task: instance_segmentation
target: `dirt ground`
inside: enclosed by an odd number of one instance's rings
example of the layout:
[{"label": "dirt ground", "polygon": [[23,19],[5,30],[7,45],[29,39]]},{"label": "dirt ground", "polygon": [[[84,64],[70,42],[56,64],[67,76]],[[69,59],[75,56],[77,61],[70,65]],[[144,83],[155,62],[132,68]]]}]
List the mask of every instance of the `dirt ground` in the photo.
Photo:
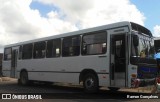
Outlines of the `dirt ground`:
[{"label": "dirt ground", "polygon": [[[134,92],[147,93],[155,93],[156,89],[155,90],[155,86],[149,86],[145,87],[133,88],[126,88],[122,89],[124,88],[120,89],[120,91],[129,92]],[[4,81],[2,82],[7,81],[13,81],[18,79],[7,77],[0,77],[0,82]],[[106,89],[105,87],[104,89]],[[102,89],[103,91],[103,88]]]},{"label": "dirt ground", "polygon": [[18,79],[6,77],[0,77],[0,82],[5,81],[9,81],[16,80]]}]

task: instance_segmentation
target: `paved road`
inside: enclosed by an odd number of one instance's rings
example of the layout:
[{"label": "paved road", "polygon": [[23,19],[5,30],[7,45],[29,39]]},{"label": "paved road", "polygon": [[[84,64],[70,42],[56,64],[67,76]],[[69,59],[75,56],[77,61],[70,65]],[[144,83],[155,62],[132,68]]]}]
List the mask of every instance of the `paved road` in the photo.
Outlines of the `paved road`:
[{"label": "paved road", "polygon": [[[79,87],[73,87],[54,85],[36,84],[28,86],[23,86],[17,85],[17,80],[13,80],[13,81],[0,82],[0,93],[4,93],[19,95],[40,95],[44,99],[40,100],[0,100],[0,102],[9,102],[7,101],[14,102],[12,101],[19,102],[57,102],[114,102],[136,102],[152,102],[150,101],[156,102],[160,102],[160,99],[139,99],[141,98],[133,99],[126,99],[126,97],[130,97],[134,96],[139,97],[150,96],[150,94],[138,93],[125,92],[121,91],[116,92],[112,92],[108,90],[101,90],[99,93],[95,94],[85,94],[83,93],[83,89]],[[1,95],[0,98],[3,96],[0,94]],[[152,96],[154,96],[153,94]],[[160,97],[159,95],[158,97]],[[15,96],[14,98],[16,98]]]}]

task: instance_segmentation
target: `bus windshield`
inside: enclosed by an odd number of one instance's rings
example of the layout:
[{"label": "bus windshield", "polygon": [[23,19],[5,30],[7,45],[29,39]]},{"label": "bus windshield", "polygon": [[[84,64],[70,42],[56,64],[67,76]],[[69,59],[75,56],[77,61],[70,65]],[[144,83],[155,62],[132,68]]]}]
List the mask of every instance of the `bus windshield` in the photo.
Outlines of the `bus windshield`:
[{"label": "bus windshield", "polygon": [[[134,58],[132,57],[137,58],[142,58],[146,59],[145,58],[149,59],[153,59],[154,57],[154,52],[155,54],[154,47],[154,40],[150,37],[146,36],[142,34],[138,34],[138,32],[132,32],[132,36],[130,37],[132,37],[131,44],[131,57]],[[134,39],[135,41],[135,36],[137,36],[137,37],[136,41],[137,39],[137,44],[135,44],[135,43]]]}]

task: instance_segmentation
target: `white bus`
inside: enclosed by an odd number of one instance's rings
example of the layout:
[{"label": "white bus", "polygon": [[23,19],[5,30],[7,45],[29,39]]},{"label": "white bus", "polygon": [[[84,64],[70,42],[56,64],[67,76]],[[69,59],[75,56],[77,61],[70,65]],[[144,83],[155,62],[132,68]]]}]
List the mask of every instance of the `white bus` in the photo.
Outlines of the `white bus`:
[{"label": "white bus", "polygon": [[136,79],[139,79],[141,84],[137,84],[143,86],[144,86],[143,82],[146,83],[150,80],[156,77],[156,70],[157,72],[156,62],[153,58],[154,50],[153,51],[154,41],[151,32],[146,28],[142,26],[132,22],[124,21],[125,22],[120,22],[97,27],[87,29],[68,33],[47,37],[18,43],[5,46],[4,50],[3,67],[3,75],[15,78],[17,78],[19,83],[23,85],[27,85],[29,83],[34,81],[57,82],[62,82],[83,85],[85,91],[90,93],[98,91],[99,87],[104,86],[116,90],[120,88],[131,87],[137,87]]}]

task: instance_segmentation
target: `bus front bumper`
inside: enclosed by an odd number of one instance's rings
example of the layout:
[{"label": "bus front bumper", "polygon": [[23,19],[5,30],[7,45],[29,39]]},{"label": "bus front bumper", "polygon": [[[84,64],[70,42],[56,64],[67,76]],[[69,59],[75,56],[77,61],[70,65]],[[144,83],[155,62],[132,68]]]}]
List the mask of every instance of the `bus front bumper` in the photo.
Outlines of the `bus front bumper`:
[{"label": "bus front bumper", "polygon": [[134,88],[143,87],[153,85],[157,84],[156,83],[156,78],[148,79],[142,79],[136,78],[132,78],[131,81],[131,87]]}]

